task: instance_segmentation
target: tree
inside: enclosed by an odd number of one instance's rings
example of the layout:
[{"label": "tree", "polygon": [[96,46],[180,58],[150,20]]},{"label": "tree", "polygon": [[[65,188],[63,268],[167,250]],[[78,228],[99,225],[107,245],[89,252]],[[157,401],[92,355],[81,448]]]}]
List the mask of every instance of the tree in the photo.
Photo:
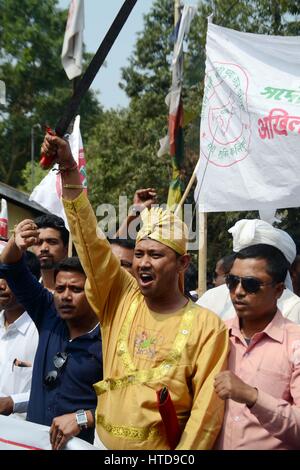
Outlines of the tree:
[{"label": "tree", "polygon": [[32,164],[30,160],[21,171],[21,176],[23,183],[18,188],[28,193],[31,193],[34,187],[38,185],[45,176],[45,172],[41,167],[38,162],[34,162],[33,164],[33,168],[32,169]]},{"label": "tree", "polygon": [[[37,123],[55,125],[72,92],[72,88],[61,65],[60,58],[67,16],[67,11],[62,11],[57,8],[57,0],[23,0],[21,4],[18,0],[0,0],[0,79],[6,83],[6,105],[0,107],[1,114],[0,125],[0,179],[10,184],[21,185],[20,172],[30,158],[30,139],[31,127]],[[90,128],[99,117],[101,110],[94,94],[90,91],[82,104],[81,112],[85,114],[83,134],[87,134]],[[35,144],[38,149],[41,142],[42,134]]]},{"label": "tree", "polygon": [[[158,159],[157,154],[159,146],[159,139],[163,137],[167,130],[167,117],[168,111],[164,101],[170,86],[170,55],[172,48],[169,37],[173,29],[173,0],[158,0],[153,3],[150,13],[144,17],[144,30],[138,36],[134,51],[129,60],[129,66],[122,70],[122,81],[121,86],[130,98],[130,104],[127,110],[109,111],[103,114],[103,118],[94,131],[93,136],[88,140],[87,149],[89,184],[92,203],[96,207],[99,202],[110,202],[118,205],[118,194],[126,193],[130,200],[137,188],[151,186],[157,187],[158,181],[161,202],[165,202],[168,188],[170,163],[165,159]],[[97,167],[101,169],[101,173],[96,171]]]},{"label": "tree", "polygon": [[[160,159],[155,155],[159,147],[158,140],[166,134],[168,109],[164,101],[171,84],[170,61],[173,47],[169,40],[173,27],[173,0],[155,0],[151,10],[144,18],[144,30],[139,33],[135,48],[130,58],[128,67],[123,69],[121,86],[130,98],[130,103],[127,109],[105,112],[88,141],[87,149],[89,186],[89,194],[94,207],[103,201],[118,205],[118,196],[123,193],[130,198],[138,187],[159,185],[160,202],[165,202],[170,178],[170,162],[169,158]],[[184,108],[189,121],[185,130],[185,166],[188,181],[199,155],[199,129],[205,67],[205,49],[207,17],[210,13],[215,12],[215,23],[238,30],[268,34],[290,34],[296,32],[295,14],[299,13],[300,7],[296,1],[250,0],[225,2],[220,0],[203,0],[199,5],[199,15],[193,20],[185,59],[184,82]],[[246,217],[258,217],[256,212],[209,214],[208,224],[209,270],[213,267],[216,259],[231,250],[231,239],[227,231],[238,219]],[[187,202],[193,202],[192,191]]]}]

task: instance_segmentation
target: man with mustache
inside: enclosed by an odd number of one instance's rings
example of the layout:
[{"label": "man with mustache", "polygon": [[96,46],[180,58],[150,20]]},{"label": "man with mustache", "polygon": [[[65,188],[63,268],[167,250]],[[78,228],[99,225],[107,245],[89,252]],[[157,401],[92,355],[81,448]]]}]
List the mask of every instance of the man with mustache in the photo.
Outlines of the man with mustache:
[{"label": "man with mustache", "polygon": [[67,258],[58,265],[54,273],[55,288],[54,295],[41,285],[29,272],[25,263],[23,253],[29,247],[38,243],[39,229],[32,220],[26,219],[18,224],[14,231],[14,235],[9,241],[1,255],[0,276],[5,279],[18,300],[25,308],[37,327],[39,338],[33,369],[31,389],[27,413],[27,420],[33,422],[50,426],[50,439],[53,449],[61,449],[72,436],[77,436],[93,444],[95,423],[94,417],[97,399],[93,384],[102,378],[102,347],[98,320],[87,300],[84,290],[86,276],[78,258]]},{"label": "man with mustache", "polygon": [[36,243],[32,248],[37,257],[39,258],[41,266],[42,281],[43,285],[51,291],[55,289],[54,272],[55,266],[61,261],[67,257],[68,247],[69,233],[65,226],[64,220],[54,214],[46,214],[36,218],[34,221],[39,230],[39,235]]},{"label": "man with mustache", "polygon": [[[274,227],[269,223],[259,219],[242,219],[234,223],[236,224],[227,231],[232,234],[233,242],[233,251],[237,252],[246,247],[257,244],[265,244],[274,246],[281,251],[290,267],[296,256],[296,247],[295,243],[289,234],[283,230]],[[236,314],[234,307],[231,301],[229,292],[225,283],[207,291],[201,296],[197,302],[200,305],[213,311],[224,320],[234,318]],[[300,298],[293,291],[292,280],[288,272],[285,282],[285,288],[281,296],[278,300],[278,307],[284,317],[296,323],[300,324]]]},{"label": "man with mustache", "polygon": [[217,374],[215,380],[215,389],[220,398],[226,401],[225,416],[222,430],[216,445],[217,450],[299,450],[300,434],[300,326],[284,318],[277,306],[277,302],[282,294],[289,264],[282,252],[274,246],[263,244],[257,244],[241,249],[237,254],[230,272],[225,278],[236,313],[234,318],[226,321],[229,331],[231,347],[229,357],[228,370]]},{"label": "man with mustache", "polygon": [[[93,211],[80,185],[79,173],[66,140],[46,134],[41,152],[57,157],[62,177],[64,204],[74,243],[88,278],[86,289],[87,296],[99,318],[101,324],[105,378],[94,386],[98,396],[97,419],[97,432],[105,446],[110,449],[211,449],[221,427],[223,416],[222,402],[213,391],[213,377],[225,367],[228,348],[228,337],[223,322],[212,313],[197,306],[183,295],[183,277],[190,260],[187,251],[187,229],[184,223],[172,213],[158,208],[147,209],[140,214],[144,225],[137,235],[133,264],[134,277],[124,270],[112,252],[109,243],[99,228]],[[157,397],[161,390],[168,390],[174,406],[174,412],[167,413],[168,424],[163,421],[158,408]],[[178,420],[179,438],[170,442],[170,432]]]}]

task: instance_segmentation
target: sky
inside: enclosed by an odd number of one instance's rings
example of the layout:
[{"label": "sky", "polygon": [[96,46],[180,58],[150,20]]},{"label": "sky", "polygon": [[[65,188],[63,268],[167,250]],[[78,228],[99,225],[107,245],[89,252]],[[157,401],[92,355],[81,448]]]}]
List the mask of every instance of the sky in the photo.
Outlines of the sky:
[{"label": "sky", "polygon": [[[128,102],[126,94],[119,88],[118,84],[121,79],[121,68],[128,65],[128,60],[133,50],[137,37],[137,32],[143,31],[143,15],[149,13],[155,0],[138,0],[129,17],[107,57],[106,62],[106,67],[101,67],[92,85],[92,88],[99,91],[98,99],[105,109],[121,107],[127,106]],[[123,0],[85,0],[85,20],[84,41],[86,45],[87,52],[95,53],[123,3]],[[59,7],[67,9],[71,0],[59,0]],[[186,0],[185,4],[197,4],[197,0]]]}]

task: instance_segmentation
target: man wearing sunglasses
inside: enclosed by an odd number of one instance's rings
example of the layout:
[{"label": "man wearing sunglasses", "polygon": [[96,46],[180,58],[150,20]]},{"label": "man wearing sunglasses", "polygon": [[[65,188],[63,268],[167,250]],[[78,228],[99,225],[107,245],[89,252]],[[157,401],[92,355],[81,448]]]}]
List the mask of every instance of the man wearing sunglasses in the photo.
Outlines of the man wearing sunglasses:
[{"label": "man wearing sunglasses", "polygon": [[[256,219],[241,219],[232,227],[228,231],[232,234],[233,242],[233,251],[237,252],[246,247],[261,243],[274,246],[280,250],[290,266],[296,258],[296,247],[295,243],[289,234],[283,230],[274,227],[270,224],[262,220]],[[231,301],[229,291],[225,284],[209,290],[202,295],[196,303],[211,310],[218,314],[224,320],[230,319],[236,316],[234,307]],[[278,302],[278,307],[284,317],[296,323],[300,324],[300,297],[294,293],[291,279],[288,272],[285,282],[285,288]]]},{"label": "man wearing sunglasses", "polygon": [[225,417],[222,430],[216,448],[224,450],[241,450],[245,449],[270,450],[284,450],[299,449],[300,437],[300,326],[284,318],[277,307],[277,302],[282,294],[289,264],[281,251],[271,245],[259,244],[242,249],[237,255],[230,272],[225,278],[236,313],[236,317],[226,322],[229,329],[231,345],[229,360],[229,370],[219,373],[215,379],[215,389],[220,398],[226,401]]},{"label": "man wearing sunglasses", "polygon": [[29,247],[37,243],[39,234],[38,228],[32,220],[24,220],[18,224],[14,231],[14,235],[9,241],[1,255],[0,276],[5,278],[19,302],[23,305],[34,322],[39,333],[39,341],[33,368],[31,390],[27,414],[27,421],[50,426],[50,439],[53,449],[60,450],[72,436],[77,436],[93,444],[95,423],[94,416],[97,400],[93,384],[102,378],[102,347],[98,320],[87,300],[84,289],[86,277],[78,258],[68,258],[60,263],[54,273],[55,281],[54,295],[34,278],[28,270],[24,261],[23,252]]}]

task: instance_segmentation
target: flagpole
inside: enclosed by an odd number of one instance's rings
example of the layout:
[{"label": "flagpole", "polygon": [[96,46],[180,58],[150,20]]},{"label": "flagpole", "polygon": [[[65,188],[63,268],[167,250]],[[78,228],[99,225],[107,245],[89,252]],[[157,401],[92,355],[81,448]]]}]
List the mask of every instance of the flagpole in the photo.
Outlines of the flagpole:
[{"label": "flagpole", "polygon": [[175,211],[175,215],[177,215],[179,214],[186,199],[195,181],[196,177],[196,175],[199,163],[199,159],[198,161],[192,175],[188,184],[180,201],[177,206],[176,210]]},{"label": "flagpole", "polygon": [[174,25],[175,27],[179,19],[180,13],[181,4],[181,0],[174,0]]},{"label": "flagpole", "polygon": [[203,295],[207,288],[207,213],[203,212],[198,213],[199,221],[199,240],[198,263],[198,287],[197,291],[199,296]]},{"label": "flagpole", "polygon": [[[197,291],[199,296],[205,292],[207,288],[207,268],[206,270],[207,262],[207,213],[200,213],[196,212],[196,217],[198,217],[199,225],[199,237],[198,260],[198,287]],[[175,214],[179,216],[181,213],[183,205],[196,179],[196,176],[199,164],[199,159],[188,184],[182,196],[180,201],[176,207]],[[179,18],[181,1],[179,0],[174,0],[174,24],[176,25]]]},{"label": "flagpole", "polygon": [[[207,213],[200,213],[196,212],[196,217],[198,217],[199,227],[199,240],[198,263],[198,287],[197,291],[199,296],[203,294],[207,289],[207,268],[206,270],[207,262]],[[184,193],[175,211],[175,215],[179,214],[188,195],[195,181],[200,159],[200,156],[199,159]]]}]

